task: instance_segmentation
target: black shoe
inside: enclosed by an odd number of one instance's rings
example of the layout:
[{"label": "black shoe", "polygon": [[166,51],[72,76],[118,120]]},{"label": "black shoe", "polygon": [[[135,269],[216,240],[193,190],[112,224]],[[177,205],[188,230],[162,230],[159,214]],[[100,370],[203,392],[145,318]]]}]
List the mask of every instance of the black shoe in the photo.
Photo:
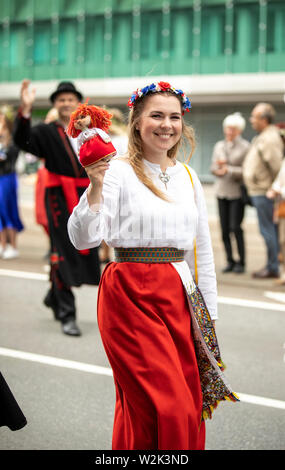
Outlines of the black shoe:
[{"label": "black shoe", "polygon": [[44,299],[43,302],[45,306],[52,309],[54,315],[54,319],[57,320],[59,320],[59,314],[58,309],[53,299],[52,291],[50,290],[49,290]]},{"label": "black shoe", "polygon": [[222,271],[222,273],[225,273],[232,272],[235,265],[234,263],[229,263]]},{"label": "black shoe", "polygon": [[62,324],[62,332],[67,335],[74,336],[81,336],[81,332],[76,323],[74,319],[71,319],[63,323]]},{"label": "black shoe", "polygon": [[245,268],[244,265],[240,264],[241,263],[236,263],[234,266],[232,271],[235,273],[243,273],[245,272]]}]

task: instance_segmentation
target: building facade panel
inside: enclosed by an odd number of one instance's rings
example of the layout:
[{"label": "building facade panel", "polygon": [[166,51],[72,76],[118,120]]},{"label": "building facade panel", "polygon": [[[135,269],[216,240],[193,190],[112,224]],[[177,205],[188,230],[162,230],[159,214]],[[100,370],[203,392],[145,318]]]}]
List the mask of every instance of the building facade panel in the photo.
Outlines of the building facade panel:
[{"label": "building facade panel", "polygon": [[54,78],[78,78],[78,64],[82,78],[155,75],[162,73],[174,74],[243,73],[283,71],[285,52],[285,2],[278,0],[267,1],[263,0],[249,1],[235,0],[182,1],[142,0],[105,0],[98,2],[83,0],[53,0],[49,2],[38,0],[1,0],[2,13],[1,38],[3,46],[1,53],[1,81],[18,81],[23,75],[35,79],[50,75],[51,65]]},{"label": "building facade panel", "polygon": [[[33,81],[38,89],[37,106],[43,109],[49,106],[48,96],[59,80],[74,80],[93,101],[99,104],[118,105],[126,112],[125,102],[130,91],[148,81],[163,77],[182,88],[193,96],[193,110],[190,117],[197,131],[198,146],[192,163],[204,180],[211,180],[209,165],[212,147],[216,139],[221,137],[221,123],[225,114],[236,111],[244,112],[247,118],[256,101],[271,101],[277,107],[279,120],[285,120],[283,96],[285,92],[285,0],[85,0],[0,0],[1,13],[0,28],[0,99],[16,104],[21,80],[26,77]],[[251,131],[248,125],[247,131],[251,137]]]}]

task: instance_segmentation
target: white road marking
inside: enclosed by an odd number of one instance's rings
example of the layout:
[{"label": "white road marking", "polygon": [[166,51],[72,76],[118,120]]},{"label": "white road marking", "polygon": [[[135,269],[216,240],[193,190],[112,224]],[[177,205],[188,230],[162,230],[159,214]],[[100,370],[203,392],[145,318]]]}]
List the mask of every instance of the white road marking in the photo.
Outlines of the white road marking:
[{"label": "white road marking", "polygon": [[264,295],[267,297],[280,302],[285,303],[285,293],[280,292],[276,292],[266,291],[265,290]]},{"label": "white road marking", "polygon": [[44,274],[32,272],[19,271],[7,269],[0,269],[0,276],[4,276],[17,278],[22,279],[27,279],[44,281],[48,281],[49,277],[48,274]]},{"label": "white road marking", "polygon": [[283,409],[285,410],[285,401],[278,400],[252,395],[240,393],[237,393],[238,397],[239,397],[241,402],[244,402],[257,405],[270,407],[274,408]]},{"label": "white road marking", "polygon": [[69,360],[62,359],[54,357],[36,354],[27,352],[4,348],[0,348],[0,355],[8,357],[30,361],[44,364],[49,365],[77,370],[96,374],[103,375],[112,376],[112,371],[110,368]]},{"label": "white road marking", "polygon": [[[53,366],[67,368],[100,375],[113,376],[111,368],[105,367],[74,361],[48,356],[5,348],[0,348],[0,355],[7,357],[25,360]],[[236,392],[241,402],[285,410],[285,401],[252,395]]]},{"label": "white road marking", "polygon": [[267,302],[252,300],[235,298],[231,297],[227,297],[219,296],[218,299],[218,303],[227,305],[238,306],[243,307],[254,308],[277,311],[285,311],[285,305],[276,303]]},{"label": "white road marking", "polygon": [[[252,308],[256,308],[268,310],[279,311],[285,311],[285,305],[277,303],[266,302],[260,301],[243,299],[230,297],[218,296],[218,303],[220,304],[236,306]],[[47,274],[44,274],[32,272],[19,271],[7,269],[0,269],[0,276],[15,277],[15,278],[37,280],[44,281],[48,281],[49,278]],[[276,293],[271,294],[276,294],[275,297],[272,295],[270,297],[285,303],[284,295]]]}]

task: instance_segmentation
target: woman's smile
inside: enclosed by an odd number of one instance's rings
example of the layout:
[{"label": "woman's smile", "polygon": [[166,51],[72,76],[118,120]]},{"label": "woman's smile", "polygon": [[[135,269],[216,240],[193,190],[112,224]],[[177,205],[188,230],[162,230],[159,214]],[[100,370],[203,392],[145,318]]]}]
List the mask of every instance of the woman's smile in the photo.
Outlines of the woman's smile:
[{"label": "woman's smile", "polygon": [[160,133],[154,132],[154,134],[164,140],[168,140],[169,138],[173,136],[173,134],[167,133]]}]

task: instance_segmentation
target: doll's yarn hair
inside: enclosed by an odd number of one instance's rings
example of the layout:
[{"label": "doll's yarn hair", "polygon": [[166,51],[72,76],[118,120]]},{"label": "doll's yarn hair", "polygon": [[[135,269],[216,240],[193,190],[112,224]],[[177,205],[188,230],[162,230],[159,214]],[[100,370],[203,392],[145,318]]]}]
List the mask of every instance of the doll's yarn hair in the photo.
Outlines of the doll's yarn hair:
[{"label": "doll's yarn hair", "polygon": [[88,105],[88,102],[84,103],[85,104],[80,103],[75,111],[71,115],[69,124],[66,130],[67,134],[72,137],[76,137],[82,132],[80,129],[76,129],[74,125],[76,120],[80,116],[85,116],[89,115],[91,119],[90,125],[87,127],[92,128],[97,128],[101,129],[106,132],[107,132],[111,124],[112,114],[106,110],[97,106],[93,105]]}]

